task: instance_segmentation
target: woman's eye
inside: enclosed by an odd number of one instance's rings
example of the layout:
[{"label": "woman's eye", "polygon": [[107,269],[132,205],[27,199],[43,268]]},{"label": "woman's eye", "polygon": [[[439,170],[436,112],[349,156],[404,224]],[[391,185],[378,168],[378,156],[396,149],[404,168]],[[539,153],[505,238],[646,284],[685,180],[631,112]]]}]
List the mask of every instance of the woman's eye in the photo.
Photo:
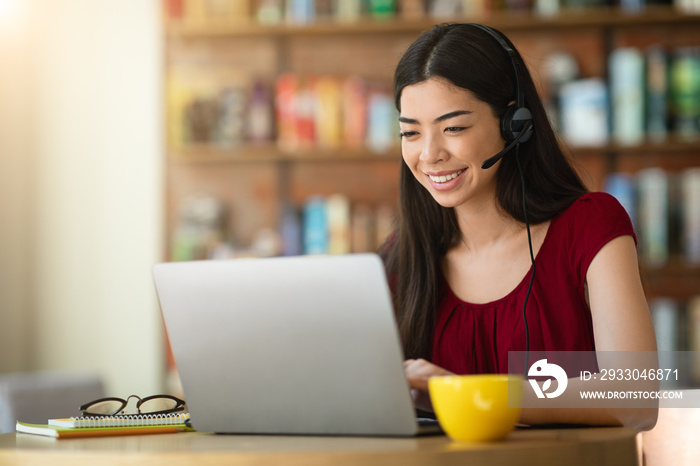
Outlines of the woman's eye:
[{"label": "woman's eye", "polygon": [[418,134],[416,131],[403,131],[399,133],[399,136],[402,138],[409,138]]},{"label": "woman's eye", "polygon": [[449,127],[445,129],[445,132],[452,133],[457,133],[467,128],[464,127]]}]

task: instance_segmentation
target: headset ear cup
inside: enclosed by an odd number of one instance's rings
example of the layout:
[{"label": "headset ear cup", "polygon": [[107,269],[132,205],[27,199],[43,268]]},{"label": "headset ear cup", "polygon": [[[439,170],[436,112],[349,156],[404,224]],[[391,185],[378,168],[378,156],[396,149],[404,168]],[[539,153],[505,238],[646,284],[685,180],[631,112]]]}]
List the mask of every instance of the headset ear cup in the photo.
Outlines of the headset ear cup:
[{"label": "headset ear cup", "polygon": [[[500,120],[502,136],[507,143],[514,141],[519,135],[521,130],[527,123],[532,121],[532,115],[529,109],[525,107],[516,107],[515,105],[511,105],[506,110]],[[525,135],[522,136],[519,142],[526,142],[532,135],[533,130],[530,128]]]},{"label": "headset ear cup", "polygon": [[517,109],[516,105],[510,105],[501,117],[500,124],[501,134],[504,140],[508,143],[512,142],[516,138],[512,131],[512,126],[513,116]]}]

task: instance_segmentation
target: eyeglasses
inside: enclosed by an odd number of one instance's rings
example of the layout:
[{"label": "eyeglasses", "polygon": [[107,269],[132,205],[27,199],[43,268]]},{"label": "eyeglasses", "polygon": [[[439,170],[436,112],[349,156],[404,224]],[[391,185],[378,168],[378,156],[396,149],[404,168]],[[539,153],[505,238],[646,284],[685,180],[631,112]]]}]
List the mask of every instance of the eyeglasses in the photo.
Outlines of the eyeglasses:
[{"label": "eyeglasses", "polygon": [[[165,414],[184,410],[186,405],[185,401],[173,396],[160,394],[142,398],[135,395],[131,395],[125,400],[120,398],[112,397],[102,398],[82,405],[79,409],[83,416],[111,416],[137,414],[151,415],[160,414]],[[136,407],[137,413],[127,413],[125,409],[131,397],[137,399]]]}]

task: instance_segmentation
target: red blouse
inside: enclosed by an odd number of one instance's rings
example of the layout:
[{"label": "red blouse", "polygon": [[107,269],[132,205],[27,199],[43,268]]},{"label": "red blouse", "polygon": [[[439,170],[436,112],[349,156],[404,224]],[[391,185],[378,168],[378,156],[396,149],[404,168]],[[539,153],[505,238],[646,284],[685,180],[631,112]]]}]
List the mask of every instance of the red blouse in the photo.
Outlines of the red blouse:
[{"label": "red blouse", "polygon": [[[609,194],[596,192],[583,195],[558,216],[552,219],[543,243],[535,259],[536,274],[527,306],[530,351],[595,351],[591,314],[585,298],[584,284],[588,268],[595,255],[609,241],[619,236],[630,235],[637,241],[629,216],[617,200]],[[522,316],[522,308],[532,272],[531,268],[518,286],[506,296],[493,302],[482,304],[467,303],[456,297],[443,276],[432,351],[432,363],[458,374],[483,373],[508,373],[508,351],[525,351],[525,328]]]}]

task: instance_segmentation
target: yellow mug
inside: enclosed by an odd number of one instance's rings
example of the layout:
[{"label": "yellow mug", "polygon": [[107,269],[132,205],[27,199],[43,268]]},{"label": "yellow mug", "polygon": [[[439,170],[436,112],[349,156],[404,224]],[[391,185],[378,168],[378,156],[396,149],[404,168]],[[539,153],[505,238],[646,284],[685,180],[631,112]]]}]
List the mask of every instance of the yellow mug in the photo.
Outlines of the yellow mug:
[{"label": "yellow mug", "polygon": [[471,375],[437,376],[428,380],[430,397],[436,416],[442,428],[449,437],[456,441],[482,442],[500,440],[506,437],[514,427],[519,417],[523,391],[523,376],[507,374],[479,374]]}]

